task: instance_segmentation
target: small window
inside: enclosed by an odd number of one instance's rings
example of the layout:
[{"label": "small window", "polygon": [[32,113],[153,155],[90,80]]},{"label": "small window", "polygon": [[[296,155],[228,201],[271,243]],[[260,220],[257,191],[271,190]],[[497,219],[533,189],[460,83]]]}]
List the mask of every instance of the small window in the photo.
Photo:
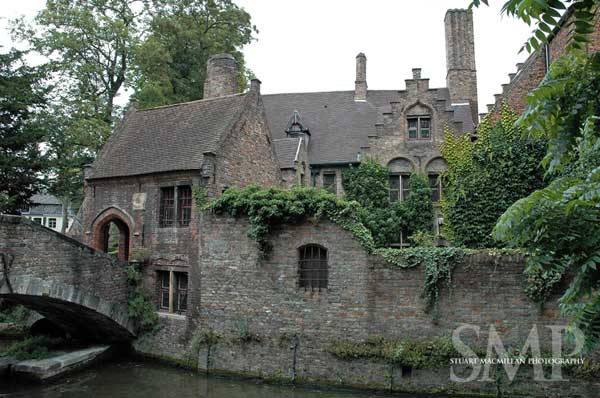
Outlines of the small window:
[{"label": "small window", "polygon": [[168,312],[181,314],[186,312],[187,308],[188,275],[184,272],[164,271],[157,271],[158,295],[158,306],[159,310]]},{"label": "small window", "polygon": [[161,189],[160,207],[159,214],[159,227],[171,227],[174,225],[175,215],[175,192],[174,187],[165,187]]},{"label": "small window", "polygon": [[187,226],[190,224],[192,209],[192,192],[190,186],[178,186],[178,194],[177,203],[178,201],[177,212],[178,226],[182,227]]},{"label": "small window", "polygon": [[32,218],[33,222],[40,224],[42,224],[42,218],[37,217],[33,217],[35,218]]},{"label": "small window", "polygon": [[407,174],[390,174],[389,179],[389,183],[390,189],[389,193],[390,197],[390,202],[402,201],[407,199],[410,192],[409,184],[410,176]]},{"label": "small window", "polygon": [[316,245],[308,245],[300,248],[299,251],[299,287],[306,290],[319,291],[323,289],[327,289],[328,283],[328,278],[327,249]]},{"label": "small window", "polygon": [[51,228],[56,228],[57,224],[57,219],[55,218],[48,218],[48,227]]},{"label": "small window", "polygon": [[441,200],[442,194],[442,188],[441,179],[440,179],[438,174],[429,174],[429,176],[428,176],[431,189],[432,189],[432,194],[431,198],[434,203],[438,202]]},{"label": "small window", "polygon": [[323,176],[323,188],[324,188],[328,191],[334,194],[337,194],[336,175],[335,173],[324,173]]},{"label": "small window", "polygon": [[408,128],[408,138],[412,140],[420,139],[425,140],[429,140],[431,137],[431,120],[430,116],[417,116],[413,117],[409,117],[407,120]]}]

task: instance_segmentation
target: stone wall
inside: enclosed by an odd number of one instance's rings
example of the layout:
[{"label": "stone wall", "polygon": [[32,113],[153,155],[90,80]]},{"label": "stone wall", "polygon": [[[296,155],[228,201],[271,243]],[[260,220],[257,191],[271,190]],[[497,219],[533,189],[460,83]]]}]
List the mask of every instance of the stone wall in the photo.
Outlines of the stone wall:
[{"label": "stone wall", "polygon": [[[449,366],[428,370],[413,369],[408,373],[383,362],[361,360],[341,361],[324,350],[329,344],[340,339],[360,342],[375,334],[390,339],[416,339],[449,336],[456,327],[466,323],[481,327],[480,336],[465,334],[463,340],[485,348],[489,326],[493,324],[507,346],[522,346],[532,327],[537,325],[545,347],[549,344],[547,325],[562,324],[555,301],[549,303],[541,310],[523,294],[522,257],[515,255],[493,255],[481,252],[471,256],[453,272],[451,289],[444,288],[435,311],[426,312],[422,295],[425,279],[424,268],[399,269],[389,266],[379,258],[368,255],[350,233],[329,222],[284,227],[272,235],[273,251],[268,260],[259,260],[255,242],[247,236],[249,224],[246,219],[224,218],[205,214],[199,240],[199,266],[190,270],[199,281],[195,293],[200,299],[188,314],[189,322],[186,332],[182,320],[178,321],[181,329],[173,328],[174,321],[163,320],[164,331],[144,339],[140,351],[155,357],[167,354],[179,362],[197,353],[192,350],[191,335],[214,330],[223,337],[211,347],[201,343],[197,358],[198,369],[278,379],[293,379],[308,383],[328,384],[408,391],[496,391],[493,383],[452,384],[449,379]],[[328,289],[320,291],[306,291],[298,285],[298,248],[307,244],[317,244],[328,249]],[[535,385],[525,368],[517,382],[505,387],[504,391],[527,391],[548,389],[562,392],[571,384]],[[580,388],[591,388],[589,384],[581,383]]]}]

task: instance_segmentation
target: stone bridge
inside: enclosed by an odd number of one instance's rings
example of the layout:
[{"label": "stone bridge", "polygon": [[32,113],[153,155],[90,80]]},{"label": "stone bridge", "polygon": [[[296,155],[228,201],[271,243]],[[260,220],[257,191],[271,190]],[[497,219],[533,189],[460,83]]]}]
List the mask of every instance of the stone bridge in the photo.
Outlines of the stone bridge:
[{"label": "stone bridge", "polygon": [[38,312],[73,335],[92,340],[109,341],[119,341],[131,339],[135,336],[135,322],[129,318],[127,305],[128,285],[125,267],[126,263],[118,261],[75,240],[21,217],[0,215],[0,298],[23,305]]}]

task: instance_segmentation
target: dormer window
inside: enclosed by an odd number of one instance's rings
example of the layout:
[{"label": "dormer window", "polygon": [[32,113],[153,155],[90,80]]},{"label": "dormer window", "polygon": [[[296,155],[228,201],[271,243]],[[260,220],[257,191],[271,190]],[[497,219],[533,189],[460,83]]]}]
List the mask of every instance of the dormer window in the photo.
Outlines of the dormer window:
[{"label": "dormer window", "polygon": [[431,139],[431,117],[427,115],[428,116],[411,116],[407,118],[408,130],[408,138],[412,140],[427,140]]},{"label": "dormer window", "polygon": [[299,112],[295,110],[292,115],[287,125],[286,129],[286,133],[288,137],[304,137],[306,141],[306,145],[308,145],[310,137],[310,132],[308,128],[304,125],[301,119]]}]

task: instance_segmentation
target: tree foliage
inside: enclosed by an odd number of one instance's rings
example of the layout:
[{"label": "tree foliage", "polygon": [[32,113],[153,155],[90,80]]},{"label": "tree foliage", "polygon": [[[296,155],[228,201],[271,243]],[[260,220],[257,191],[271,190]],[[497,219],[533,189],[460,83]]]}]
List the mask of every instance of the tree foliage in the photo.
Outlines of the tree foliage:
[{"label": "tree foliage", "polygon": [[241,91],[246,87],[246,70],[244,64],[244,59],[241,49],[253,39],[253,33],[258,32],[251,22],[251,18],[249,14],[230,0],[153,0],[149,28],[149,34],[135,51],[135,96],[142,107],[163,105],[199,99],[203,97],[203,86],[206,75],[206,63],[210,55],[220,53],[231,53],[238,61],[238,86]]},{"label": "tree foliage", "polygon": [[[594,13],[600,3],[598,0],[508,0],[503,5],[502,12],[509,16],[519,18],[530,26],[535,25],[531,36],[520,50],[525,49],[529,52],[540,49],[542,45],[549,43],[555,35],[555,30],[559,25],[561,15],[570,5],[573,11],[568,28],[572,30],[572,39],[568,44],[568,50],[581,50],[585,48],[585,44],[590,42],[590,34],[594,32]],[[488,0],[472,0],[471,6],[479,7],[482,3],[488,5]]]},{"label": "tree foliage", "polygon": [[444,176],[445,192],[442,208],[445,222],[445,234],[455,245],[473,248],[492,247],[498,244],[492,237],[492,230],[501,214],[517,200],[543,186],[543,170],[540,165],[545,153],[545,141],[540,138],[524,138],[520,130],[514,126],[516,115],[506,106],[502,106],[501,118],[495,123],[488,117],[482,121],[478,129],[477,139],[474,143],[468,135],[455,136],[447,130],[441,151],[448,164],[448,169]]},{"label": "tree foliage", "polygon": [[[548,140],[548,148],[544,163],[549,174],[556,178],[549,185],[518,201],[503,214],[494,231],[496,237],[513,246],[526,248],[529,253],[526,269],[529,283],[528,294],[541,302],[554,292],[561,292],[560,308],[586,336],[586,346],[591,349],[600,341],[600,117],[600,53],[588,56],[571,54],[558,60],[553,64],[543,83],[528,98],[528,108],[518,121],[520,125],[531,137],[542,137]],[[558,283],[567,272],[574,277],[567,287]]]},{"label": "tree foliage", "polygon": [[30,68],[23,63],[23,52],[13,51],[0,55],[0,209],[0,213],[17,214],[28,206],[30,198],[42,188],[42,181],[39,173],[44,170],[45,160],[39,149],[44,134],[40,125],[36,123],[35,115],[45,104],[45,97],[46,89],[43,83],[44,74],[43,70]]}]

